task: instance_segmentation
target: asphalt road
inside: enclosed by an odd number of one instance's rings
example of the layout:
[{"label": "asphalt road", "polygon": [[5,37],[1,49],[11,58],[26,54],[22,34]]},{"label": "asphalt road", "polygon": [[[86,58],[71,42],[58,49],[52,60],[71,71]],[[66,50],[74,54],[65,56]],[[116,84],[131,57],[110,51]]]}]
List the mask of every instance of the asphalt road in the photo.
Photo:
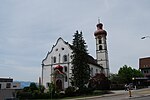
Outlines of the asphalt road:
[{"label": "asphalt road", "polygon": [[150,88],[145,88],[147,89],[132,90],[131,93],[132,94],[130,98],[129,91],[123,91],[125,90],[119,91],[114,91],[113,90],[114,94],[108,94],[99,96],[91,97],[87,97],[83,98],[85,97],[81,98],[71,99],[72,100],[150,100]]},{"label": "asphalt road", "polygon": [[150,96],[145,96],[143,97],[133,98],[129,100],[150,100]]},{"label": "asphalt road", "polygon": [[150,100],[150,96],[134,97],[136,98],[132,97],[131,98],[126,95],[118,95],[118,96],[104,97],[91,99],[84,99],[87,100]]}]

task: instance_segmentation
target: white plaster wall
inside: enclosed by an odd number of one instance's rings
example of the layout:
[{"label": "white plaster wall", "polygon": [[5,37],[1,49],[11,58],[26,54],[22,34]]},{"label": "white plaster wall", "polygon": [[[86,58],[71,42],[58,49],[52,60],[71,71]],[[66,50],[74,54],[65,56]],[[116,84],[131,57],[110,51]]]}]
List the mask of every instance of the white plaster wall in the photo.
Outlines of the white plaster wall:
[{"label": "white plaster wall", "polygon": [[43,86],[44,84],[45,88],[49,88],[47,86],[47,83],[51,83],[51,66],[44,66],[43,71]]},{"label": "white plaster wall", "polygon": [[[93,69],[93,75],[94,77],[96,73],[100,73],[101,72],[101,68],[91,64],[89,64],[91,70],[92,67]],[[96,72],[96,68],[98,71],[99,72]]]}]

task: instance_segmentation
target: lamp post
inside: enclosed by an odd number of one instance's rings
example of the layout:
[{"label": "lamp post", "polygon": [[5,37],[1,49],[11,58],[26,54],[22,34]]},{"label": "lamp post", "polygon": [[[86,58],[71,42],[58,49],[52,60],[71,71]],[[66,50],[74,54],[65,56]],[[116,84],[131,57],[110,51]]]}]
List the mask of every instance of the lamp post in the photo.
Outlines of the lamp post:
[{"label": "lamp post", "polygon": [[134,79],[137,79],[133,77],[132,80],[134,89],[136,90],[136,80]]},{"label": "lamp post", "polygon": [[143,39],[150,38],[150,36],[144,36],[140,39]]}]

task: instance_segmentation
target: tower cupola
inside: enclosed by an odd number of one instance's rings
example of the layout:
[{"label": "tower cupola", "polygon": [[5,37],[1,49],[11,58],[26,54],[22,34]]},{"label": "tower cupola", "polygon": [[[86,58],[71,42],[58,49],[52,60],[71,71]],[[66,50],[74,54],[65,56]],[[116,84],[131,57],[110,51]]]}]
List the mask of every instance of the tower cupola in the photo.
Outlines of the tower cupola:
[{"label": "tower cupola", "polygon": [[102,35],[107,36],[107,32],[104,30],[103,29],[103,24],[101,23],[99,23],[95,26],[97,26],[97,29],[94,33],[95,36],[99,36]]}]

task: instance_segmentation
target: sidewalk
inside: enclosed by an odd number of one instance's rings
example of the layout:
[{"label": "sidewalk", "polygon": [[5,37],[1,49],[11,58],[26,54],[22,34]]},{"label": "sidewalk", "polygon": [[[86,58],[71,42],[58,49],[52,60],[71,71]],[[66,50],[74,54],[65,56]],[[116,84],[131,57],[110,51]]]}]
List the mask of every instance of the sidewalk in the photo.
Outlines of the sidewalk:
[{"label": "sidewalk", "polygon": [[136,98],[146,96],[150,96],[150,88],[143,88],[145,89],[133,90],[132,93],[132,97],[130,98]]},{"label": "sidewalk", "polygon": [[144,96],[150,96],[150,88],[143,88],[145,89],[131,90],[131,96],[130,98],[129,91],[122,90],[110,91],[112,93],[108,94],[101,95],[97,96],[85,97],[70,99],[66,99],[69,100],[81,100],[90,99],[88,100],[92,99],[90,100],[94,99],[106,97],[110,97],[119,96],[117,97],[121,96],[119,97],[123,96],[122,100],[124,97],[124,99],[137,98]]}]

